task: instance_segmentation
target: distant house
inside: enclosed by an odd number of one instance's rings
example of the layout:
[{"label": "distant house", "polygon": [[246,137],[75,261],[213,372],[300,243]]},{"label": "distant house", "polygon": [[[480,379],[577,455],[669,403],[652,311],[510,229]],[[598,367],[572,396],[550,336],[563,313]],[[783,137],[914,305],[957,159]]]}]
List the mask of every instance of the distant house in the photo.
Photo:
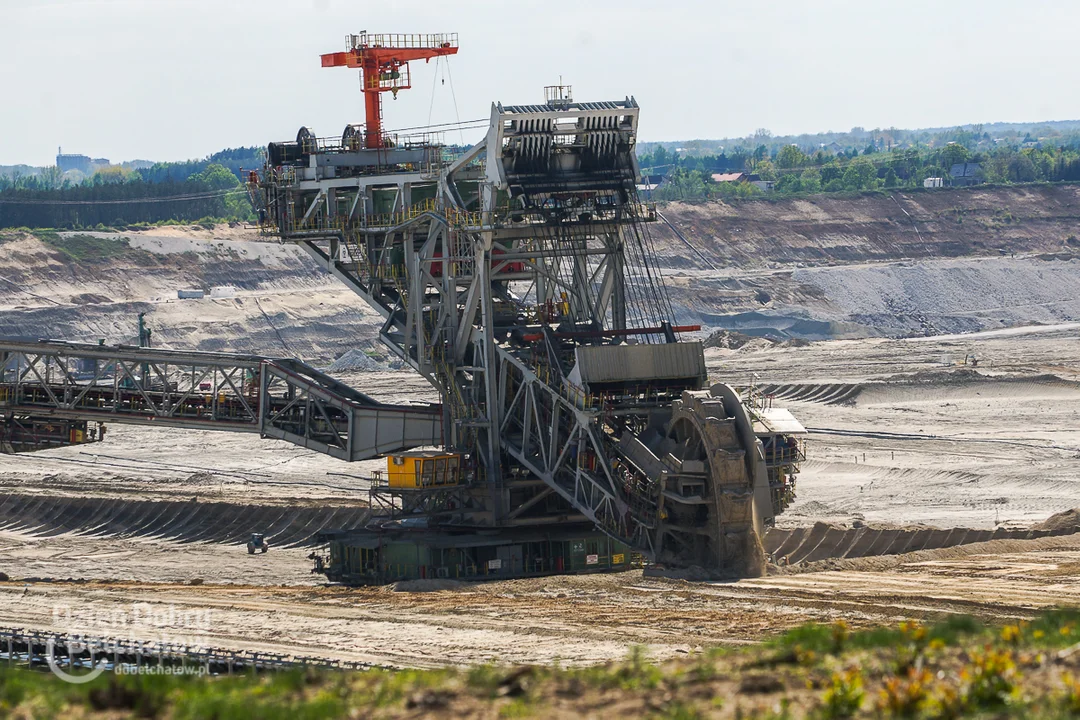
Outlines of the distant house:
[{"label": "distant house", "polygon": [[731,182],[744,182],[746,177],[746,173],[740,172],[731,172],[727,173],[713,173],[711,176],[712,181],[716,183]]},{"label": "distant house", "polygon": [[983,182],[983,172],[979,163],[959,163],[952,166],[949,173],[950,183],[954,186],[968,186],[978,184]]},{"label": "distant house", "polygon": [[774,189],[775,182],[762,179],[759,174],[745,174],[745,182],[755,186],[764,192],[770,192]]},{"label": "distant house", "polygon": [[923,184],[923,188],[940,188],[944,187],[944,178],[938,177],[929,177],[924,179]]},{"label": "distant house", "polygon": [[820,149],[826,152],[834,154],[838,154],[845,151],[845,148],[838,143],[834,141],[827,144],[821,144]]},{"label": "distant house", "polygon": [[754,185],[765,192],[769,192],[773,190],[774,182],[761,179],[760,175],[756,174],[741,172],[733,172],[731,173],[715,173],[711,175],[712,181],[718,183],[746,183]]}]

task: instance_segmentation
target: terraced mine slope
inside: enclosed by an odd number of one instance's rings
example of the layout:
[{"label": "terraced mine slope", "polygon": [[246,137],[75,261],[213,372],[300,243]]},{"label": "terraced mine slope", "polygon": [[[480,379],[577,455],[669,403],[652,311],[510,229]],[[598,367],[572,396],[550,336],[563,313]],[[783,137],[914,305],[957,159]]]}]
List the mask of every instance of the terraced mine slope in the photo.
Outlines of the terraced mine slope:
[{"label": "terraced mine slope", "polygon": [[684,319],[751,333],[819,339],[967,332],[1024,324],[1062,322],[1080,318],[1078,256],[1080,252],[1080,188],[1073,186],[1029,186],[901,193],[876,193],[847,199],[830,196],[743,202],[669,205],[663,212],[693,247],[689,247],[664,225],[656,227],[662,261],[669,267],[674,296],[685,312]]}]

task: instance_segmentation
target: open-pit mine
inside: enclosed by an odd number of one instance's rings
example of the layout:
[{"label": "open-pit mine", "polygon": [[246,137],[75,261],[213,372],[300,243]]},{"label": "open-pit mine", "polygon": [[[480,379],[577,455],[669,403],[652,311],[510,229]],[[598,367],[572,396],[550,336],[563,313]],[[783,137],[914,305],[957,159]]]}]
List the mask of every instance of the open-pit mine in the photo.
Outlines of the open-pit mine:
[{"label": "open-pit mine", "polygon": [[[505,662],[586,664],[622,657],[635,644],[662,658],[712,645],[751,643],[808,620],[844,619],[855,626],[960,613],[995,619],[1024,618],[1044,607],[1080,600],[1080,341],[1080,260],[1074,236],[1080,194],[1073,185],[653,206],[636,190],[638,105],[634,98],[580,101],[562,84],[523,104],[494,103],[478,143],[453,150],[430,128],[406,136],[382,130],[381,96],[411,88],[408,62],[456,54],[456,35],[349,35],[345,51],[322,55],[322,66],[360,68],[368,118],[328,138],[302,126],[295,139],[267,143],[266,164],[245,177],[259,226],[42,234],[15,230],[0,238],[0,626],[9,638],[65,632],[63,608],[80,607],[114,618],[132,606],[171,609],[128,635],[184,634],[183,618],[209,613],[200,640],[228,656],[403,667]],[[86,234],[117,246],[107,259],[76,257],[56,249]]]}]

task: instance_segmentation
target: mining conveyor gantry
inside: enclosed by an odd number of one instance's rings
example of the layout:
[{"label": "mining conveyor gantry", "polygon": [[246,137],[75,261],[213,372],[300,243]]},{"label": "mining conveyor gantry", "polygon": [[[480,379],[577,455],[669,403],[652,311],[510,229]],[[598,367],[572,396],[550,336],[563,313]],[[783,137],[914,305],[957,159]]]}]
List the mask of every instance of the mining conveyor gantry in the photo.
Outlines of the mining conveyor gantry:
[{"label": "mining conveyor gantry", "polygon": [[[514,576],[625,568],[636,558],[736,575],[758,573],[764,564],[760,536],[794,497],[795,479],[805,454],[805,431],[788,411],[722,383],[708,385],[703,346],[675,323],[649,230],[656,210],[638,200],[635,149],[639,112],[635,99],[576,103],[568,86],[547,87],[542,104],[492,105],[485,137],[470,148],[449,148],[431,130],[407,136],[383,131],[380,94],[410,88],[409,61],[453,55],[459,46],[454,34],[392,35],[348,35],[344,52],[321,56],[323,67],[360,67],[368,121],[327,139],[302,126],[294,141],[269,143],[265,167],[247,178],[263,231],[298,245],[382,315],[380,341],[438,391],[442,404],[424,407],[381,404],[295,360],[190,353],[172,363],[168,351],[88,346],[0,344],[0,446],[8,451],[88,440],[86,421],[134,422],[249,430],[303,444],[347,460],[386,455],[388,468],[371,479],[372,521],[364,529],[325,533],[327,553],[314,555],[317,570],[340,582],[373,583],[420,577]],[[42,442],[43,427],[53,430],[60,440]]]},{"label": "mining conveyor gantry", "polygon": [[[485,139],[454,152],[428,131],[414,136],[385,134],[372,119],[376,83],[394,82],[386,57],[408,78],[407,60],[457,52],[457,35],[348,35],[345,52],[323,56],[323,66],[361,67],[369,118],[363,133],[350,124],[339,137],[323,138],[303,127],[294,142],[270,143],[264,173],[250,177],[253,197],[266,231],[300,245],[382,315],[382,343],[436,388],[442,399],[445,457],[459,469],[440,477],[436,458],[396,457],[372,493],[393,518],[368,532],[329,536],[331,552],[321,566],[333,577],[349,581],[385,580],[387,566],[398,565],[398,575],[481,573],[515,567],[518,574],[562,570],[584,557],[582,567],[626,564],[634,552],[652,560],[751,574],[761,567],[760,535],[792,498],[806,431],[785,411],[747,400],[723,383],[708,388],[702,343],[683,340],[666,293],[648,228],[656,213],[636,196],[638,104],[632,97],[606,102],[574,102],[569,86],[546,87],[543,104],[492,106]],[[394,463],[412,462],[416,469],[395,481]]]}]

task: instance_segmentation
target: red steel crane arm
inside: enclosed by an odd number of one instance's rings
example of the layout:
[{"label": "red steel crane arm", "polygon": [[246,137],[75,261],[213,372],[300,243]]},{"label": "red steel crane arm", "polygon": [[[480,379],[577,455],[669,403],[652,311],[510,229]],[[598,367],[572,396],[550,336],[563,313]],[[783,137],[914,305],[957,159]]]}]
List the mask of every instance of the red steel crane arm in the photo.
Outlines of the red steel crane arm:
[{"label": "red steel crane arm", "polygon": [[[412,60],[423,60],[456,54],[458,50],[456,35],[434,36],[402,35],[371,35],[349,36],[353,48],[345,51],[321,55],[321,67],[345,67],[361,69],[366,114],[365,147],[372,149],[385,147],[386,142],[382,136],[381,93],[389,91],[395,94],[400,90],[411,88],[411,81],[407,65]],[[398,72],[404,66],[404,72]]]},{"label": "red steel crane arm", "polygon": [[372,62],[377,65],[385,65],[394,63],[399,65],[414,60],[428,60],[435,57],[453,55],[458,51],[458,47],[447,47],[445,48],[418,48],[412,49],[390,48],[367,48],[321,55],[322,67],[335,67],[364,68],[368,62]]}]

